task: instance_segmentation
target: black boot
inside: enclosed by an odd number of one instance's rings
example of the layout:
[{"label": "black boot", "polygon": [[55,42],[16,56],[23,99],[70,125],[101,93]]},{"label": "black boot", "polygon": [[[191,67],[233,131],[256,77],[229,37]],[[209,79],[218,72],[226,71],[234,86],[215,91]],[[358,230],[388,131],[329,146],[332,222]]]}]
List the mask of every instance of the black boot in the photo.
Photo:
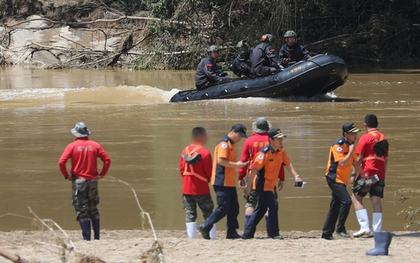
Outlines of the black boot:
[{"label": "black boot", "polygon": [[94,233],[94,240],[99,240],[100,238],[100,220],[99,218],[97,219],[93,219],[92,221],[92,225]]},{"label": "black boot", "polygon": [[91,224],[89,220],[87,221],[80,222],[81,229],[82,229],[83,240],[90,241],[91,239]]},{"label": "black boot", "polygon": [[388,255],[388,249],[390,245],[392,238],[392,234],[389,232],[375,232],[374,235],[375,244],[375,248],[367,252],[366,253],[367,256],[371,256]]}]

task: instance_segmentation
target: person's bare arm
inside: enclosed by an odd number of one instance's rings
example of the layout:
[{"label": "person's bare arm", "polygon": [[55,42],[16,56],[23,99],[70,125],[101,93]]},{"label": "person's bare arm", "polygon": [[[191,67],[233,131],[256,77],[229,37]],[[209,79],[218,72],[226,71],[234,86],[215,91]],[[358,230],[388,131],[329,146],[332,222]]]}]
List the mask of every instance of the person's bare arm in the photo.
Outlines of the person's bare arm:
[{"label": "person's bare arm", "polygon": [[300,182],[302,181],[300,177],[299,179],[299,176],[295,170],[292,164],[293,163],[289,163],[291,164],[285,165],[285,167],[289,172],[290,173],[294,176],[295,182]]},{"label": "person's bare arm", "polygon": [[280,191],[281,190],[284,188],[284,181],[279,180],[278,183],[277,189]]},{"label": "person's bare arm", "polygon": [[218,157],[218,164],[225,167],[236,168],[241,168],[247,165],[250,162],[244,162],[240,161],[234,162],[228,161],[227,159]]},{"label": "person's bare arm", "polygon": [[355,162],[354,164],[353,162],[353,167],[357,173],[362,175],[364,177],[368,176],[367,175],[361,167],[359,162]]}]

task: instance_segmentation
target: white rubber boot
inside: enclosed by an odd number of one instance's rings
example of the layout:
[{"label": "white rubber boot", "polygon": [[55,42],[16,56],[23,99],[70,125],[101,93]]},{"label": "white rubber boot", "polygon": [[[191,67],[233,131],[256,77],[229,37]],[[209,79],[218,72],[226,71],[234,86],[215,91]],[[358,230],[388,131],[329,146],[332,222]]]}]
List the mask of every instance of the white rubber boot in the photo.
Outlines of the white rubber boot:
[{"label": "white rubber boot", "polygon": [[209,233],[210,235],[210,239],[216,239],[216,224],[213,224],[213,226]]},{"label": "white rubber boot", "polygon": [[382,223],[383,213],[373,213],[372,218],[372,226],[373,232],[381,232],[382,228]]},{"label": "white rubber boot", "polygon": [[187,224],[186,222],[186,226],[188,237],[191,238],[196,238],[196,222],[188,222]]},{"label": "white rubber boot", "polygon": [[366,209],[364,209],[356,211],[356,216],[360,226],[361,227],[359,231],[353,234],[354,237],[359,237],[370,234],[371,230],[369,226],[369,218],[368,213]]}]

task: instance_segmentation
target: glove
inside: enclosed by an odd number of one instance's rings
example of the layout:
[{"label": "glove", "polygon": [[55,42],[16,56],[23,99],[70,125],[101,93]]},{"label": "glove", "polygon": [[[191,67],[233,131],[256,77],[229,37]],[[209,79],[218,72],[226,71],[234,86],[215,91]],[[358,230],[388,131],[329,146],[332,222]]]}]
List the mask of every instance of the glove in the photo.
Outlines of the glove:
[{"label": "glove", "polygon": [[278,69],[282,71],[283,69],[284,71],[284,67],[280,64],[276,65],[278,66]]},{"label": "glove", "polygon": [[223,77],[225,77],[229,74],[227,72],[223,72],[218,74],[220,75],[218,76]]}]

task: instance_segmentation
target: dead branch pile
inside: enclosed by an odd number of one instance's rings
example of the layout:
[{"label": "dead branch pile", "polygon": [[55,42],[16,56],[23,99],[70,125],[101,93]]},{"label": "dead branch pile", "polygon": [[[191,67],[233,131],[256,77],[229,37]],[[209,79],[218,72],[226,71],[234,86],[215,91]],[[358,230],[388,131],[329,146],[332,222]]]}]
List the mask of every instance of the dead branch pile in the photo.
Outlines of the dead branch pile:
[{"label": "dead branch pile", "polygon": [[[420,62],[420,26],[418,19],[420,12],[420,2],[416,0],[399,1],[355,0],[344,1],[328,0],[323,1],[311,0],[306,1],[298,0],[213,0],[154,0],[138,1],[122,0],[116,1],[100,0],[80,1],[72,0],[58,4],[46,4],[47,0],[0,0],[0,19],[5,26],[0,28],[0,64],[40,64],[46,67],[98,67],[134,64],[135,68],[161,68],[188,69],[195,68],[200,59],[205,55],[204,50],[210,45],[214,44],[226,47],[219,60],[229,65],[238,54],[234,47],[239,40],[246,39],[252,44],[257,44],[262,34],[271,33],[276,37],[275,46],[278,50],[283,43],[282,36],[286,30],[294,29],[298,33],[300,43],[307,45],[312,53],[333,53],[349,60],[396,61]],[[27,42],[21,42],[27,36]]]},{"label": "dead branch pile", "polygon": [[[43,230],[44,228],[54,235],[55,239],[55,243],[37,241],[38,244],[59,249],[59,253],[62,262],[68,262],[71,253],[75,253],[79,260],[75,263],[106,263],[102,260],[100,258],[84,255],[78,252],[73,242],[65,230],[58,225],[54,220],[48,219],[41,219],[38,215],[34,213],[30,207],[28,207],[30,213],[34,218],[9,213],[4,215],[0,215],[0,217],[7,216],[13,216],[22,217],[28,219],[34,219],[36,223],[39,223]],[[147,221],[153,234],[154,241],[150,249],[141,254],[140,259],[143,263],[166,263],[163,251],[163,244],[158,239],[150,214],[143,209],[137,195],[136,191],[129,183],[108,175],[108,179],[104,179],[104,181],[116,182],[121,183],[129,187],[132,192],[138,207],[141,213],[143,231],[145,228],[144,223]],[[9,260],[16,263],[29,263],[17,255],[13,254],[2,248],[0,248],[0,255]],[[57,234],[54,228],[58,229],[61,235]]]}]

